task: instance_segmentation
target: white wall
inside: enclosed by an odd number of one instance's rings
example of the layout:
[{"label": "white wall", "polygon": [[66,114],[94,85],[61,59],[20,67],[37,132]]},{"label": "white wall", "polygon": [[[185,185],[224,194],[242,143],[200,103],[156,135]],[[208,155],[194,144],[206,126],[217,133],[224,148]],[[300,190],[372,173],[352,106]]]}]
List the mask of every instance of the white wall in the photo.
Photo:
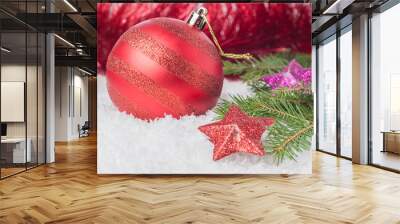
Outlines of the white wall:
[{"label": "white wall", "polygon": [[68,126],[69,106],[68,102],[69,98],[68,94],[69,90],[68,90],[70,82],[69,69],[68,67],[56,67],[55,70],[55,141],[68,141]]},{"label": "white wall", "polygon": [[88,78],[83,76],[80,72],[76,75],[76,71],[75,69],[74,81],[73,86],[74,84],[74,97],[73,95],[74,103],[74,108],[72,108],[73,114],[71,122],[72,122],[71,125],[72,129],[71,130],[71,134],[74,138],[79,137],[78,129],[77,128],[78,124],[83,125],[85,121],[88,121]]},{"label": "white wall", "polygon": [[[21,65],[22,64],[3,64],[1,67],[1,81],[6,82],[11,81],[26,82],[25,78],[26,74],[26,68],[29,74],[36,73],[36,67],[31,66],[25,67],[25,64]],[[25,137],[25,122],[7,122],[7,137]],[[28,88],[27,96],[36,99],[36,89]],[[34,120],[36,124],[36,115],[36,114],[28,113],[28,123]],[[29,84],[36,85],[36,81],[33,83],[31,79]],[[26,99],[30,102],[34,100],[31,99]],[[7,108],[0,108],[3,110],[7,110]],[[28,125],[28,128],[34,126],[32,125]],[[30,105],[36,108],[36,104],[34,105]],[[33,114],[35,117],[29,117]],[[31,93],[29,90],[35,91]],[[29,132],[28,135],[29,138]]]},{"label": "white wall", "polygon": [[[1,81],[14,81],[25,82],[26,68],[24,63],[24,65],[18,64],[6,64],[1,66]],[[26,126],[24,122],[9,122],[11,123],[7,123],[7,136],[10,137],[25,137],[25,126]],[[0,108],[3,110],[7,110],[7,108]]]},{"label": "white wall", "polygon": [[[45,155],[44,157],[45,141],[44,137],[45,133],[44,126],[45,126],[44,113],[45,100],[44,91],[44,76],[41,66],[31,65],[25,66],[25,63],[22,64],[18,63],[9,63],[1,65],[2,82],[24,82],[26,85],[26,108],[24,104],[22,108],[18,108],[20,113],[26,113],[26,120],[19,122],[5,122],[7,125],[7,137],[12,138],[21,138],[28,137],[31,150],[32,160],[35,163],[38,157],[40,163],[44,163]],[[1,109],[3,113],[16,113],[16,111],[11,111],[13,108],[3,106]],[[2,95],[2,98],[7,98],[7,95]]]},{"label": "white wall", "polygon": [[[83,125],[84,122],[88,120],[88,78],[82,75],[85,75],[75,68],[69,67],[56,67],[55,98],[55,141],[67,141],[79,138],[78,128],[78,124]],[[81,107],[81,113],[80,110],[80,105]]]}]

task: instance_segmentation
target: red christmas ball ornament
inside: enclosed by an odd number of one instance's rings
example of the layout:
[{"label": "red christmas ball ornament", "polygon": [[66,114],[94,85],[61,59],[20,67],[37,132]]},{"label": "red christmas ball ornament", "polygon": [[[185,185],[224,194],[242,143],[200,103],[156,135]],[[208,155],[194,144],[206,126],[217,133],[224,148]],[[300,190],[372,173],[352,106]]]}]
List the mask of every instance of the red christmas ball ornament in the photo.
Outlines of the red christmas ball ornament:
[{"label": "red christmas ball ornament", "polygon": [[108,93],[113,102],[120,110],[142,119],[152,119],[170,115],[177,118],[181,116],[191,114],[200,115],[215,106],[222,90],[223,80],[223,72],[221,59],[218,51],[212,42],[202,31],[205,24],[203,8],[192,14],[187,23],[180,20],[163,17],[150,19],[133,26],[122,35],[116,43],[111,51],[107,61],[106,72]]}]

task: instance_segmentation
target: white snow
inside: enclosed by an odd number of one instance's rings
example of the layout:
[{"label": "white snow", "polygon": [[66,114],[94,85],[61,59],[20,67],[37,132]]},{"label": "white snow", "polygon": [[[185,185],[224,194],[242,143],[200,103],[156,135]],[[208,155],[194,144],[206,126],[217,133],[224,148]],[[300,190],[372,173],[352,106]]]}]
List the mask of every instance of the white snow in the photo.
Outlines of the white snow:
[{"label": "white snow", "polygon": [[[178,120],[169,116],[150,122],[143,121],[125,113],[119,112],[110,99],[106,87],[106,77],[99,74],[98,79],[98,155],[98,174],[105,174],[278,174],[282,173],[289,174],[311,174],[311,151],[302,153],[298,156],[297,161],[286,161],[278,166],[274,163],[271,155],[260,157],[243,153],[238,153],[224,158],[218,161],[212,161],[213,145],[204,134],[197,129],[201,125],[212,122],[215,116],[211,110],[202,116],[185,116]],[[229,99],[229,95],[236,94],[247,95],[252,93],[249,87],[241,81],[235,81],[225,80],[222,92],[221,99]]]}]

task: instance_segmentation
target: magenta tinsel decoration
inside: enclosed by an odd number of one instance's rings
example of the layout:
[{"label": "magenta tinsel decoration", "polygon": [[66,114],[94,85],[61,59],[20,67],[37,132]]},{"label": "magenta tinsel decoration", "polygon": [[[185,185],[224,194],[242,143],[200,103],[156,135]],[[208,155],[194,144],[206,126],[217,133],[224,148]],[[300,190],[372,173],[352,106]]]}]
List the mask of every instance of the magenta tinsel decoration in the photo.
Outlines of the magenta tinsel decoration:
[{"label": "magenta tinsel decoration", "polygon": [[272,89],[285,88],[303,87],[311,85],[311,68],[303,68],[294,58],[281,72],[269,75],[265,75],[262,79],[266,84],[268,86]]}]

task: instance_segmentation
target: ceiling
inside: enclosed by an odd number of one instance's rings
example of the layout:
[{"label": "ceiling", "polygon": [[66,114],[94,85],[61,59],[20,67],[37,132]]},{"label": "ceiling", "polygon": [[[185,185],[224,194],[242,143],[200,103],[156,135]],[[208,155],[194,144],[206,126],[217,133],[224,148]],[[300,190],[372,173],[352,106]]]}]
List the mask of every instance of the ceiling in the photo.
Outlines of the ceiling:
[{"label": "ceiling", "polygon": [[[4,35],[4,43],[8,42],[10,47],[15,48],[14,54],[27,54],[23,51],[25,42],[15,34],[19,32],[25,32],[26,28],[33,31],[48,32],[54,32],[59,36],[55,38],[56,52],[56,62],[60,65],[74,63],[78,66],[84,66],[94,71],[96,70],[96,3],[106,1],[96,0],[47,0],[48,4],[46,6],[46,0],[0,0],[0,18],[3,32],[9,32],[10,34]],[[272,0],[271,2],[311,2],[313,10],[312,28],[313,34],[313,41],[317,40],[340,20],[346,17],[354,16],[369,9],[377,7],[388,0],[296,0],[292,1]],[[33,44],[28,44],[28,55],[32,50],[29,48],[36,48]]]},{"label": "ceiling", "polygon": [[335,32],[337,28],[342,28],[352,23],[352,18],[368,11],[372,11],[390,0],[313,0],[313,18],[312,29],[313,43],[317,43],[328,36]]},{"label": "ceiling", "polygon": [[[72,65],[81,67],[91,71],[96,71],[96,4],[97,0],[0,0],[0,17],[3,36],[2,45],[13,50],[6,55],[10,58],[25,58],[20,56],[27,55],[25,51],[25,35],[18,34],[26,31],[39,32],[51,32],[56,34],[55,43],[56,65]],[[37,47],[30,43],[30,36],[28,33],[27,38],[28,43],[27,48],[28,58],[35,54]]]}]

